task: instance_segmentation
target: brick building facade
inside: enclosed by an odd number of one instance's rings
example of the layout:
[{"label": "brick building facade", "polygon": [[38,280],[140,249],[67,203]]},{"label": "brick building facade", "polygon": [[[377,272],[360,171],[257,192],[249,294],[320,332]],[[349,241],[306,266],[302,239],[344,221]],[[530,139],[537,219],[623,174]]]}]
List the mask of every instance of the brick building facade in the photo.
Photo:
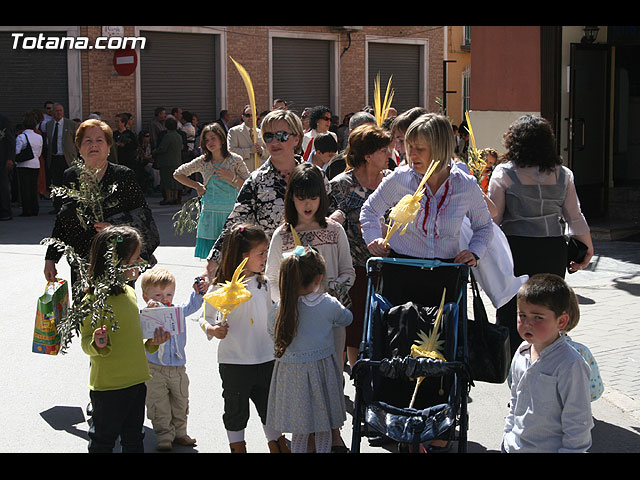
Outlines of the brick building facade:
[{"label": "brick building facade", "polygon": [[[244,66],[252,78],[258,111],[268,110],[276,97],[288,97],[288,89],[281,78],[294,79],[293,108],[299,114],[303,107],[329,103],[332,112],[340,118],[373,102],[373,79],[380,72],[383,91],[390,76],[395,93],[394,106],[400,111],[418,104],[436,112],[440,107],[435,100],[443,95],[444,26],[374,26],[352,27],[312,26],[224,26],[215,27],[123,26],[115,29],[126,37],[147,37],[146,48],[136,50],[138,65],[134,74],[122,76],[114,69],[113,50],[98,49],[66,50],[68,93],[66,111],[68,117],[84,119],[92,112],[99,112],[104,120],[115,127],[115,114],[122,112],[133,113],[133,129],[147,128],[154,106],[179,107],[197,112],[201,123],[215,120],[221,109],[229,110],[233,121],[238,121],[243,106],[249,102],[246,90],[230,56]],[[14,85],[3,85],[4,95],[12,98],[15,112],[41,107],[44,100],[60,101],[41,84],[36,92],[28,89],[30,78],[42,75],[41,66],[32,65],[19,71],[20,78],[13,78]],[[87,37],[90,44],[105,34],[105,27],[97,26],[47,27],[0,27],[0,36],[8,37],[11,32],[24,31],[26,35],[62,35]],[[8,62],[32,52],[17,48],[4,53]],[[187,48],[163,54],[166,45],[179,45],[183,40]],[[315,87],[322,95],[322,102],[315,103],[311,93]],[[206,94],[211,97],[205,107],[200,99]],[[162,73],[148,77],[152,66]],[[39,52],[46,61],[53,53]],[[311,54],[304,55],[309,45]]]}]

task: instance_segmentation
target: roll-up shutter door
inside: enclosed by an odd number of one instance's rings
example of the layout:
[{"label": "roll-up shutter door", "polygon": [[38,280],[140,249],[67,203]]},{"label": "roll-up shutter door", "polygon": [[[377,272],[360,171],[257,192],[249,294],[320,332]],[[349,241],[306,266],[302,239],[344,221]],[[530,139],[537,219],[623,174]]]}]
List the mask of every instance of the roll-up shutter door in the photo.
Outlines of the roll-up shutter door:
[{"label": "roll-up shutter door", "polygon": [[216,90],[217,74],[216,35],[146,31],[142,31],[141,35],[146,37],[146,46],[140,53],[141,109],[141,118],[142,128],[146,129],[153,120],[154,110],[160,106],[167,108],[167,114],[174,106],[197,114],[200,123],[208,123],[217,119],[219,114],[216,102]]},{"label": "roll-up shutter door", "polygon": [[300,115],[304,108],[322,105],[331,108],[331,85],[330,81],[332,69],[330,62],[330,54],[331,42],[326,40],[303,39],[293,38],[273,38],[272,45],[273,71],[273,99],[281,98],[287,101],[289,109]]},{"label": "roll-up shutter door", "polygon": [[381,95],[383,100],[389,78],[392,74],[392,87],[394,94],[392,106],[400,113],[416,106],[423,106],[420,93],[420,83],[421,47],[417,45],[388,43],[377,43],[369,42],[368,47],[368,86],[369,104],[374,106],[374,84],[376,77],[380,72]]},{"label": "roll-up shutter door", "polygon": [[[67,49],[23,49],[18,41],[18,48],[13,49],[14,38],[10,35],[18,31],[2,31],[0,35],[0,111],[8,117],[13,123],[21,123],[24,112],[36,109],[44,110],[43,106],[45,101],[60,103],[65,107],[65,115],[69,114],[68,74],[67,67]],[[48,37],[66,37],[66,32],[47,31],[42,34]],[[37,37],[40,32],[31,31],[23,33],[25,37]]]}]

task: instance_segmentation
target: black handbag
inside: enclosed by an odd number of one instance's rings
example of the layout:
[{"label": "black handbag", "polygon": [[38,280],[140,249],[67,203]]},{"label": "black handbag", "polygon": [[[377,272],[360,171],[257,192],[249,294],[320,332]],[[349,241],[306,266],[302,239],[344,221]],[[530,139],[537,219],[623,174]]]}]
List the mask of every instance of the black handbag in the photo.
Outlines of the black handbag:
[{"label": "black handbag", "polygon": [[481,298],[477,284],[472,272],[470,276],[473,298],[473,306],[474,320],[469,319],[467,327],[468,363],[473,381],[502,384],[507,378],[511,362],[509,331],[507,327],[489,322],[485,308]]},{"label": "black handbag", "polygon": [[571,270],[570,267],[571,262],[579,263],[583,262],[588,250],[587,245],[582,242],[574,237],[570,237],[567,243],[567,270],[570,275],[576,272],[576,270]]},{"label": "black handbag", "polygon": [[15,163],[21,163],[33,159],[34,157],[33,151],[28,139],[28,135],[24,134],[27,142],[25,147],[17,154],[15,156]]}]

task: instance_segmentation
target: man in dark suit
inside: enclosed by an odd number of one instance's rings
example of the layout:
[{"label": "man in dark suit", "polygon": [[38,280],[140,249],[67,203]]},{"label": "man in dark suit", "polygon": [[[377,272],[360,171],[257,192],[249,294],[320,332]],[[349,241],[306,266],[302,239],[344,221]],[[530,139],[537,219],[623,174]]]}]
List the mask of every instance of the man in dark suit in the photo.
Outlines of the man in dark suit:
[{"label": "man in dark suit", "polygon": [[11,194],[9,176],[9,171],[13,166],[13,161],[15,158],[16,141],[14,128],[12,122],[5,116],[0,113],[0,221],[12,220],[11,199]]},{"label": "man in dark suit", "polygon": [[226,110],[221,110],[220,115],[220,117],[214,122],[221,125],[225,132],[225,134],[227,134],[230,128],[230,122],[231,118],[230,113]]},{"label": "man in dark suit", "polygon": [[77,126],[76,122],[64,117],[64,108],[61,104],[56,103],[53,108],[52,119],[46,124],[47,154],[47,161],[51,174],[51,184],[57,186],[61,186],[64,170],[71,166],[78,156],[77,150],[75,144],[75,137]]}]

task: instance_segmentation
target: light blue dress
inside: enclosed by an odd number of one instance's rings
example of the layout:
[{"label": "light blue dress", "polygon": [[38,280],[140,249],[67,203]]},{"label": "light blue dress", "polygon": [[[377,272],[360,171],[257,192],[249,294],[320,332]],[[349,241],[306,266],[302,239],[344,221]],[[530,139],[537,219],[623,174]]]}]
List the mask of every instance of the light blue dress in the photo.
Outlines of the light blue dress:
[{"label": "light blue dress", "polygon": [[215,242],[222,231],[227,218],[233,209],[238,193],[237,189],[223,180],[211,177],[206,186],[206,191],[201,200],[201,210],[197,228],[195,252],[194,255],[200,258],[207,258]]}]

